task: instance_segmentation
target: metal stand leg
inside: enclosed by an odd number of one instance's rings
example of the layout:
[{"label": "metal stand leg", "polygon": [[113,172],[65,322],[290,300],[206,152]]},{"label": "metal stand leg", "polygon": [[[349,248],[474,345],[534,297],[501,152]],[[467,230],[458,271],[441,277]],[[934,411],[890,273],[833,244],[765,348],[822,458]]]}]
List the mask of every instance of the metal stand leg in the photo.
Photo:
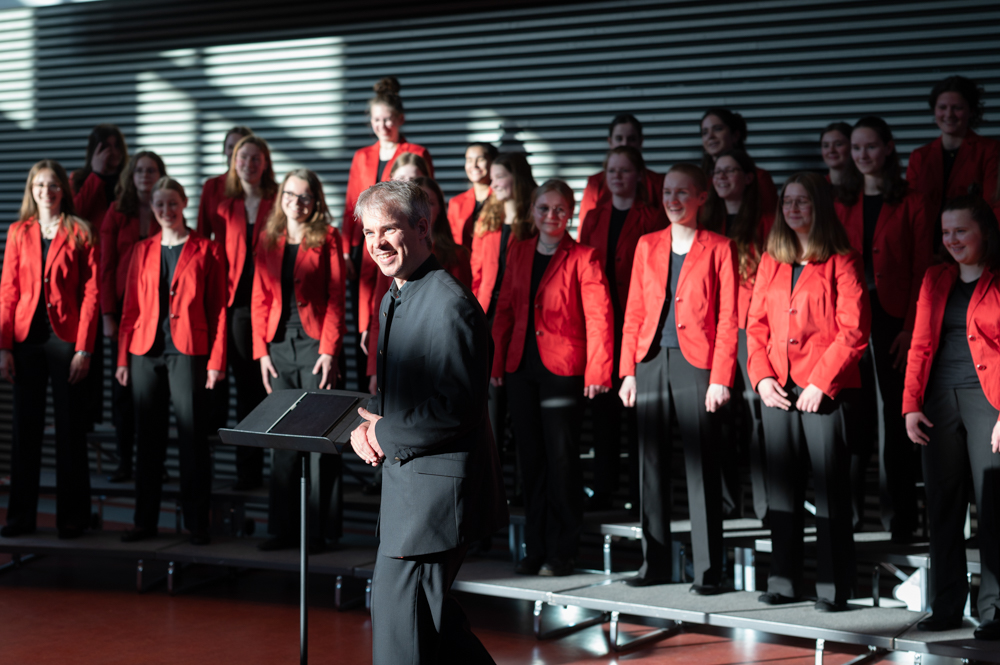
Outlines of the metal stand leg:
[{"label": "metal stand leg", "polygon": [[307,525],[307,456],[302,454],[302,474],[300,484],[300,665],[307,665],[308,658],[307,593],[308,556]]},{"label": "metal stand leg", "polygon": [[815,665],[823,665],[823,658],[825,647],[825,639],[816,639]]},{"label": "metal stand leg", "polygon": [[746,591],[754,592],[757,591],[756,582],[755,553],[753,548],[748,547],[743,549],[744,553],[743,558],[745,577],[744,587]]},{"label": "metal stand leg", "polygon": [[168,564],[168,570],[167,579],[168,593],[173,596],[175,592],[176,574],[175,562],[171,561]]},{"label": "metal stand leg", "polygon": [[137,566],[137,573],[136,584],[137,592],[141,593],[143,590],[143,575],[144,561],[139,558]]},{"label": "metal stand leg", "polygon": [[888,650],[868,645],[868,653],[859,656],[845,663],[844,665],[859,665],[878,662],[884,660],[888,654]]},{"label": "metal stand leg", "polygon": [[372,583],[372,579],[368,578],[366,581],[365,594],[365,609],[370,611],[371,607]]},{"label": "metal stand leg", "polygon": [[872,595],[873,607],[879,607],[880,603],[880,566],[876,565],[874,568],[872,575]]},{"label": "metal stand leg", "polygon": [[620,612],[616,611],[611,612],[609,628],[609,645],[613,651],[618,652],[634,648],[663,640],[678,634],[683,631],[683,624],[678,621],[673,622],[673,625],[667,628],[658,629],[627,642],[622,643],[618,640],[620,636],[619,625]]},{"label": "metal stand leg", "polygon": [[612,536],[608,534],[604,536],[603,552],[604,568],[604,574],[611,574],[612,570],[611,550]]},{"label": "metal stand leg", "polygon": [[578,623],[571,624],[545,632],[542,629],[542,610],[544,606],[544,601],[536,600],[534,607],[534,617],[533,622],[534,632],[537,639],[548,639],[560,637],[594,625],[601,624],[608,620],[608,614],[603,612],[596,616]]},{"label": "metal stand leg", "polygon": [[744,577],[743,554],[743,548],[737,547],[734,550],[734,565],[733,569],[734,575],[734,589],[740,591],[744,590]]}]

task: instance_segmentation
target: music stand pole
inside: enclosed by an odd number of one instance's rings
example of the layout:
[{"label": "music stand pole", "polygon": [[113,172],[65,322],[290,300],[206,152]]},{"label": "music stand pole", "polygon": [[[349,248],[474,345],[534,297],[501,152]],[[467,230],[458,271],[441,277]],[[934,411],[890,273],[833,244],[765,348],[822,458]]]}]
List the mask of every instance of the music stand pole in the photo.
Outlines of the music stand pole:
[{"label": "music stand pole", "polygon": [[307,524],[307,467],[308,453],[302,453],[302,474],[300,484],[300,665],[307,665],[308,659],[307,591],[308,555]]}]

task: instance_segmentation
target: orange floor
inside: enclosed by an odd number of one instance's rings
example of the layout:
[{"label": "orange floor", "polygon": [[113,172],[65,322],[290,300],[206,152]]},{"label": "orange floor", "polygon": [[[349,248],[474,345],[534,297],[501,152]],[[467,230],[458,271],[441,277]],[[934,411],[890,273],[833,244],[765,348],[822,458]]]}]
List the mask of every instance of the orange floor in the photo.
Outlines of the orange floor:
[{"label": "orange floor", "polygon": [[[162,584],[143,594],[135,593],[135,562],[121,560],[48,557],[25,562],[21,567],[0,573],[0,665],[89,664],[116,665],[197,663],[255,665],[298,662],[298,577],[292,573],[252,572],[213,583],[220,569],[196,566],[185,571],[183,582],[189,589],[171,597]],[[622,654],[609,654],[605,627],[595,626],[563,638],[539,641],[531,634],[532,606],[529,602],[460,595],[474,629],[499,664],[548,664],[661,663],[811,665],[815,657],[811,641],[777,638],[749,631],[718,630],[694,626],[670,640]],[[363,608],[340,612],[333,608],[332,579],[318,576],[311,585],[310,632],[310,663],[347,665],[371,663],[370,618]],[[837,665],[855,658],[862,650],[829,644],[824,663]],[[147,567],[146,581],[166,573],[161,563]],[[555,625],[562,610],[550,607],[544,616],[548,625]],[[625,625],[626,632],[635,636],[650,629],[641,625]],[[910,662],[906,654],[895,654],[892,661]],[[51,516],[42,517],[40,526],[51,526]],[[0,564],[9,561],[9,556],[0,555]],[[123,528],[109,523],[106,528]]]}]

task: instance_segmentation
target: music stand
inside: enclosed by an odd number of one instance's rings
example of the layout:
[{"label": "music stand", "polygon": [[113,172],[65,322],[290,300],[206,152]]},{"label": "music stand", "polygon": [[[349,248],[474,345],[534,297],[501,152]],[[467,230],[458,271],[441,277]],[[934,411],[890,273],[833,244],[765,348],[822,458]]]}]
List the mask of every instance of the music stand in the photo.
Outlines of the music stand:
[{"label": "music stand", "polygon": [[[366,406],[371,394],[340,390],[312,391],[293,389],[273,391],[245,418],[233,429],[219,429],[219,437],[224,444],[332,454],[340,454],[341,448],[349,442],[351,432],[362,420],[357,411],[358,406]],[[308,657],[307,634],[307,594],[306,581],[308,566],[306,466],[307,460],[303,457],[300,494],[300,665],[307,665]]]}]

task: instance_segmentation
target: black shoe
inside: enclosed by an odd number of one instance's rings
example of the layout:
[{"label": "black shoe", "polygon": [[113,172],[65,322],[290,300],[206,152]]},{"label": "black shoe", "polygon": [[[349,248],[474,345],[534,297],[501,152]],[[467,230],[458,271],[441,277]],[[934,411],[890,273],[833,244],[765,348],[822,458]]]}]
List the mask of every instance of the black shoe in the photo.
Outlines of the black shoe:
[{"label": "black shoe", "polygon": [[124,531],[121,536],[121,542],[135,542],[150,538],[156,537],[158,534],[158,529],[156,528],[134,527],[134,528]]},{"label": "black shoe", "polygon": [[670,579],[641,576],[636,575],[636,576],[625,579],[625,584],[631,587],[642,587],[666,584],[670,583]]},{"label": "black shoe", "polygon": [[762,594],[758,597],[758,601],[767,605],[782,605],[797,602],[797,599],[793,597],[789,597],[773,592],[767,592]]},{"label": "black shoe", "polygon": [[190,544],[195,545],[207,545],[212,541],[207,531],[198,531],[192,533],[189,539]]},{"label": "black shoe", "polygon": [[593,496],[585,497],[583,508],[584,512],[594,512],[607,511],[612,509],[612,505],[610,497],[604,494],[599,494],[595,493]]},{"label": "black shoe", "polygon": [[567,560],[553,560],[542,565],[538,572],[538,576],[546,576],[557,577],[570,575],[574,572],[575,566],[575,562],[572,558]]},{"label": "black shoe", "polygon": [[515,566],[514,573],[521,575],[538,575],[542,564],[541,560],[530,557],[525,557]]},{"label": "black shoe", "polygon": [[974,630],[974,639],[994,641],[1000,640],[1000,619],[995,618],[981,623],[979,627]]},{"label": "black shoe", "polygon": [[816,600],[814,607],[815,610],[821,612],[841,612],[849,609],[845,602],[837,603],[823,598]]},{"label": "black shoe", "polygon": [[117,483],[127,482],[132,480],[132,470],[120,468],[107,478],[108,482]]},{"label": "black shoe", "polygon": [[256,546],[259,551],[275,551],[285,549],[293,549],[299,546],[299,541],[292,538],[281,536],[276,536],[263,541]]},{"label": "black shoe", "polygon": [[939,617],[936,614],[931,616],[918,622],[917,626],[919,630],[927,632],[937,632],[957,629],[963,627],[963,621],[962,617],[951,618]]},{"label": "black shoe", "polygon": [[689,590],[689,592],[696,595],[705,596],[717,595],[734,591],[733,587],[724,584],[714,585],[706,585],[692,584]]},{"label": "black shoe", "polygon": [[9,538],[17,537],[23,535],[34,533],[35,528],[28,528],[15,525],[8,525],[0,528],[0,537]]},{"label": "black shoe", "polygon": [[83,535],[85,529],[76,527],[63,527],[58,529],[58,539],[65,540],[76,539]]},{"label": "black shoe", "polygon": [[263,485],[263,481],[248,479],[238,479],[232,487],[232,491],[249,491],[257,489]]}]

